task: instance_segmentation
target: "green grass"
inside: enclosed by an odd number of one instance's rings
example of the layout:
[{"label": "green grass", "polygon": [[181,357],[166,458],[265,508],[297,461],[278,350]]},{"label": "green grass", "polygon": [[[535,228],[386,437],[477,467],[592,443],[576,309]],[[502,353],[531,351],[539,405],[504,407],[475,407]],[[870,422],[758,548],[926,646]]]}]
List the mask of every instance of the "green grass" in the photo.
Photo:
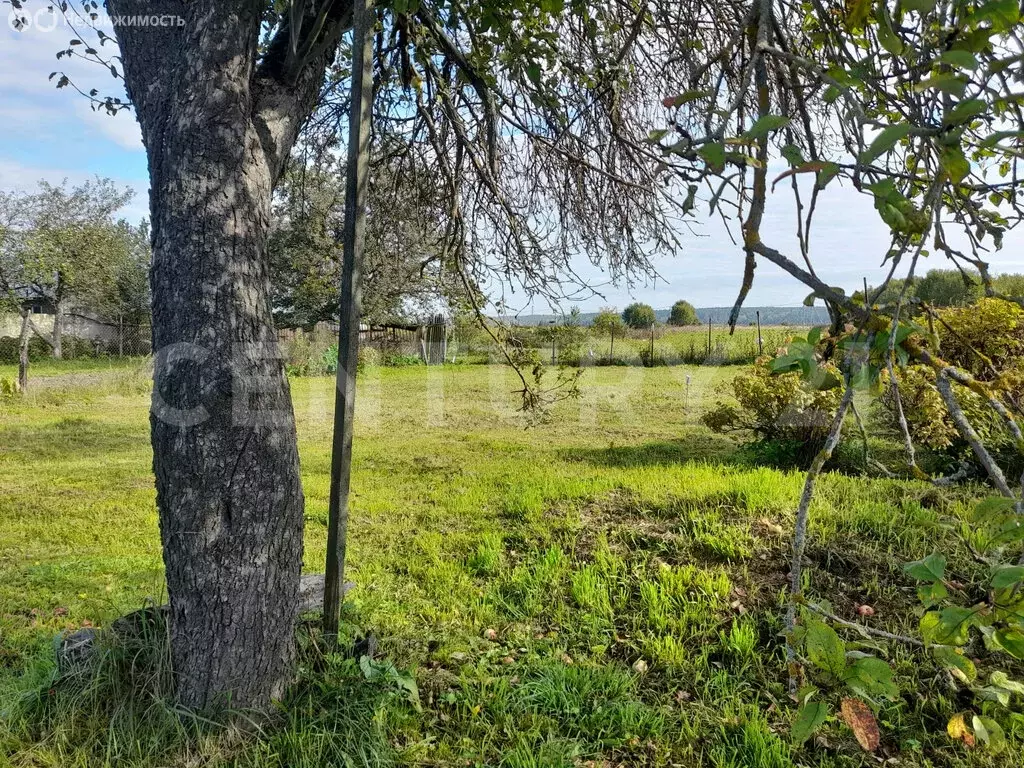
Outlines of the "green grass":
[{"label": "green grass", "polygon": [[[552,766],[873,766],[838,719],[828,721],[820,741],[792,748],[787,735],[793,714],[779,635],[793,513],[803,475],[756,466],[733,443],[699,426],[698,414],[720,396],[736,368],[590,368],[582,378],[583,399],[558,405],[549,419],[529,427],[515,409],[514,378],[498,365],[366,370],[359,383],[348,572],[357,585],[346,605],[347,633],[375,632],[385,661],[366,671],[355,660],[323,647],[305,630],[299,683],[270,722],[221,728],[184,716],[169,703],[167,661],[159,643],[109,649],[104,667],[89,679],[53,684],[51,640],[55,632],[110,620],[162,596],[162,572],[150,461],[145,364],[84,368],[80,362],[38,368],[38,386],[22,401],[0,401],[0,752],[13,766],[319,766],[323,765]],[[851,619],[859,602],[876,606],[875,626],[914,634],[913,589],[900,566],[933,550],[939,511],[924,484],[830,474],[823,477],[812,510],[808,592],[831,600],[837,614]],[[967,706],[940,686],[937,669],[902,647],[887,650],[904,696],[880,708],[884,750],[902,765],[967,766],[1016,765],[1024,731],[1019,723],[1004,722],[1012,748],[999,758],[955,746],[943,732],[948,716]],[[292,382],[307,503],[306,570],[323,570],[333,381],[298,378]],[[973,567],[967,554],[947,540],[951,574]],[[941,513],[965,515],[970,493],[950,493]],[[408,695],[406,674],[418,684],[418,706]]]}]

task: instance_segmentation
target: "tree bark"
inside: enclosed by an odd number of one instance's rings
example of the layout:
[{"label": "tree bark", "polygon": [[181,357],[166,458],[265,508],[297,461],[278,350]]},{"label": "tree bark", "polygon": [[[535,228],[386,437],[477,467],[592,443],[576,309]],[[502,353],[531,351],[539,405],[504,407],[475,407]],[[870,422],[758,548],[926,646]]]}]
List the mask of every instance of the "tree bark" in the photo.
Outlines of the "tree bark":
[{"label": "tree bark", "polygon": [[302,123],[314,105],[331,48],[315,64],[320,70],[282,76],[271,48],[267,72],[256,64],[263,4],[240,0],[198,4],[180,1],[109,0],[111,14],[173,15],[183,23],[164,27],[116,26],[125,69],[125,81],[138,117],[149,162],[152,229],[152,325],[155,365],[151,430],[160,525],[171,615],[171,646],[179,702],[189,708],[262,707],[283,695],[295,661],[294,614],[302,563],[303,503],[294,418],[271,311],[266,250],[272,192]]}]

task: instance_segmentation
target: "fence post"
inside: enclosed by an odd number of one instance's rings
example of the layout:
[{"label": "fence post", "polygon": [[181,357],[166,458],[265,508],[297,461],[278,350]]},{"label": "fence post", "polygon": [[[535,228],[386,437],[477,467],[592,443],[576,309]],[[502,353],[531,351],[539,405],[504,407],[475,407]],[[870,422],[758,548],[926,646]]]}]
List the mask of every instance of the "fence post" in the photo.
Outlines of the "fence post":
[{"label": "fence post", "polygon": [[120,313],[118,319],[118,329],[119,351],[119,357],[124,358],[124,330],[123,313]]},{"label": "fence post", "polygon": [[707,359],[710,359],[712,350],[712,317],[709,311],[708,326],[708,336],[707,355]]},{"label": "fence post", "polygon": [[758,354],[759,356],[763,355],[763,343],[761,331],[760,316],[759,309],[756,313],[757,343],[758,343]]}]

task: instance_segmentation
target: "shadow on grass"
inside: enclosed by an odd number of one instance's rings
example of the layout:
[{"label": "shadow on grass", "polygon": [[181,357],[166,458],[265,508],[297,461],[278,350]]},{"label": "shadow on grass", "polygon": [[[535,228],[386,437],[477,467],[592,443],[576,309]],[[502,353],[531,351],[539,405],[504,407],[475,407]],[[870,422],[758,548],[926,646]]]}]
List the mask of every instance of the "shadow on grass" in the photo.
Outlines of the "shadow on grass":
[{"label": "shadow on grass", "polygon": [[[66,657],[61,670],[54,664],[54,648],[43,650],[18,679],[8,679],[0,693],[7,706],[0,724],[0,743],[6,756],[18,765],[121,766],[190,765],[266,768],[319,768],[326,765],[372,767],[394,765],[396,756],[383,727],[382,713],[386,710],[391,721],[413,713],[407,692],[380,676],[371,677],[352,654],[330,650],[314,639],[315,629],[300,627],[298,678],[283,702],[269,714],[227,710],[196,714],[175,706],[168,632],[163,613],[148,608],[123,618],[121,630],[99,634],[91,651]],[[373,662],[375,669],[394,669],[385,662]]]},{"label": "shadow on grass", "polygon": [[710,434],[689,435],[676,440],[656,441],[633,445],[619,446],[612,445],[605,448],[572,448],[561,451],[560,455],[567,461],[583,462],[600,467],[618,468],[680,465],[695,461],[749,465],[749,461],[744,459],[735,442],[726,437]]}]

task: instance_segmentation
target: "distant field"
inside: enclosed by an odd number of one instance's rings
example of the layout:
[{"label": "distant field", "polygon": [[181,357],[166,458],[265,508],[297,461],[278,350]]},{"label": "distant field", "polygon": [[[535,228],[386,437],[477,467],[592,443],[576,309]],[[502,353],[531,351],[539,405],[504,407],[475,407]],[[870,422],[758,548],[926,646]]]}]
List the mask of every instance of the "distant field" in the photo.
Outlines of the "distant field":
[{"label": "distant field", "polygon": [[[366,369],[359,382],[351,525],[349,623],[380,635],[382,652],[419,684],[420,710],[387,684],[367,682],[356,664],[335,654],[322,657],[290,700],[280,723],[236,747],[210,739],[183,756],[172,740],[127,739],[101,717],[84,711],[73,728],[27,733],[16,719],[0,721],[0,751],[13,766],[326,765],[513,766],[684,766],[761,767],[874,765],[837,721],[825,725],[823,741],[793,748],[787,739],[793,711],[779,634],[789,535],[803,474],[752,466],[734,443],[699,426],[698,415],[725,391],[736,367],[592,368],[584,372],[581,400],[559,404],[547,420],[530,426],[515,411],[514,378],[498,365]],[[148,374],[141,363],[120,366],[39,365],[34,371],[44,382],[23,401],[0,401],[0,701],[14,702],[45,683],[54,631],[107,621],[162,595],[162,575],[148,436]],[[837,614],[853,618],[856,603],[876,605],[875,626],[913,634],[913,588],[901,564],[928,554],[941,534],[928,488],[921,483],[827,474],[812,509],[809,592],[832,597]],[[896,647],[889,652],[904,697],[879,706],[885,749],[901,765],[962,766],[1017,765],[1022,733],[1011,729],[1009,758],[953,748],[942,727],[958,702],[916,697],[919,687],[936,685],[936,669]],[[307,502],[306,569],[323,570],[333,383],[329,378],[292,381]],[[951,572],[978,567],[948,536]],[[964,516],[970,493],[952,492],[942,514]],[[36,684],[17,677],[29,663]]]}]

